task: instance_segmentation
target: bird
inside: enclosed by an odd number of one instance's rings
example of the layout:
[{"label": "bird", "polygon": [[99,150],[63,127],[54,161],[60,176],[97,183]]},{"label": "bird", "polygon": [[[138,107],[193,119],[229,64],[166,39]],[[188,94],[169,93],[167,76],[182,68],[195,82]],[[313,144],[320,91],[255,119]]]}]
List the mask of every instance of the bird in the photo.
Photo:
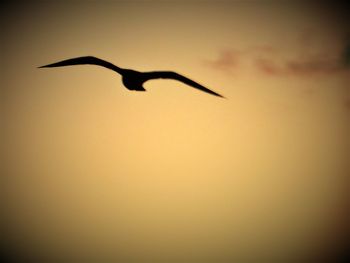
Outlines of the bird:
[{"label": "bird", "polygon": [[68,59],[54,63],[38,67],[39,68],[47,68],[67,66],[78,65],[94,65],[101,66],[114,71],[118,73],[122,76],[122,82],[127,89],[137,91],[146,91],[143,85],[146,81],[154,79],[171,79],[179,81],[190,86],[199,90],[210,94],[218,97],[225,98],[224,96],[211,90],[192,80],[182,75],[172,71],[158,71],[142,72],[130,69],[121,68],[109,62],[99,58],[92,56],[84,56]]}]

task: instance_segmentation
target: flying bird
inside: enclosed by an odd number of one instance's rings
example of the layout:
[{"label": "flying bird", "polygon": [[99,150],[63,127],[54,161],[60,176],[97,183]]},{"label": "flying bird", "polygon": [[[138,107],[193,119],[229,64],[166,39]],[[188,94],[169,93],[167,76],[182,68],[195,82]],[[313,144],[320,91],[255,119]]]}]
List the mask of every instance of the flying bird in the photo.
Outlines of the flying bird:
[{"label": "flying bird", "polygon": [[186,77],[175,72],[169,71],[158,71],[142,72],[129,69],[120,68],[113,64],[104,60],[91,56],[84,56],[82,57],[73,58],[50,64],[38,67],[41,68],[60,67],[65,66],[80,65],[84,65],[88,64],[101,66],[112,70],[118,73],[122,76],[122,81],[125,87],[130,90],[141,91],[146,91],[143,85],[146,81],[154,79],[170,79],[177,80],[186,84],[192,87],[216,96],[224,98],[225,97],[213,91],[190,79]]}]

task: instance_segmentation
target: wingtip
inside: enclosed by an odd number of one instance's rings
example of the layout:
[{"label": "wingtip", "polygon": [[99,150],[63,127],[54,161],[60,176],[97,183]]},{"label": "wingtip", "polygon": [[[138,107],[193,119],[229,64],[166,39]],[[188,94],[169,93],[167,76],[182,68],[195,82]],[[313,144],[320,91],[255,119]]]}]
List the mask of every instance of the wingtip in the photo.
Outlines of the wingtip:
[{"label": "wingtip", "polygon": [[226,97],[220,94],[217,93],[213,94],[221,98],[226,99],[228,99]]},{"label": "wingtip", "polygon": [[38,68],[51,68],[56,66],[53,64],[47,64],[49,65],[45,65],[37,67]]}]

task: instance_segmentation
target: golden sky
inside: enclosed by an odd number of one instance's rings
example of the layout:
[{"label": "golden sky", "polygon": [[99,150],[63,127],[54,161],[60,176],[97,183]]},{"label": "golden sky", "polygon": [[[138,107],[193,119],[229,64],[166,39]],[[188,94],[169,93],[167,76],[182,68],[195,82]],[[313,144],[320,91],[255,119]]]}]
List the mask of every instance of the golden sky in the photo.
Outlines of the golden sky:
[{"label": "golden sky", "polygon": [[[7,232],[4,238],[14,259],[31,259],[37,262],[175,262],[299,262],[339,254],[347,223],[347,200],[345,194],[349,171],[349,114],[350,110],[349,73],[350,32],[342,7],[335,4],[297,1],[34,1],[3,3],[1,23],[5,26],[1,48],[3,80],[2,97],[4,119],[4,177]],[[147,92],[132,92],[123,87],[120,76],[112,71],[95,66],[82,66],[42,69],[36,67],[68,58],[90,55],[110,61],[120,67],[143,71],[172,70],[185,75],[227,97],[223,99],[204,93],[172,80],[154,80],[146,83]]]}]

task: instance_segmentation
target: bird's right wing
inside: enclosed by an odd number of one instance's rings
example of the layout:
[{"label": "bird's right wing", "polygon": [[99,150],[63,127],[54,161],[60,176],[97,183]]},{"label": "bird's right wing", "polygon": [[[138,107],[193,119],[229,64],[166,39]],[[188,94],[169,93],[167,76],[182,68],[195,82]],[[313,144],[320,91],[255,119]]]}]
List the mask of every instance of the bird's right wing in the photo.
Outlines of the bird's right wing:
[{"label": "bird's right wing", "polygon": [[192,80],[186,77],[175,72],[169,71],[155,71],[151,72],[144,72],[145,75],[148,80],[151,79],[160,79],[158,78],[166,79],[170,79],[177,80],[195,88],[207,93],[220,97],[225,98],[225,97],[211,90]]},{"label": "bird's right wing", "polygon": [[91,56],[85,56],[81,57],[73,58],[54,63],[38,67],[40,68],[57,67],[65,66],[80,65],[87,65],[85,64],[96,65],[101,66],[112,70],[115,71],[120,74],[122,73],[123,69],[120,68],[111,63],[101,59]]}]

